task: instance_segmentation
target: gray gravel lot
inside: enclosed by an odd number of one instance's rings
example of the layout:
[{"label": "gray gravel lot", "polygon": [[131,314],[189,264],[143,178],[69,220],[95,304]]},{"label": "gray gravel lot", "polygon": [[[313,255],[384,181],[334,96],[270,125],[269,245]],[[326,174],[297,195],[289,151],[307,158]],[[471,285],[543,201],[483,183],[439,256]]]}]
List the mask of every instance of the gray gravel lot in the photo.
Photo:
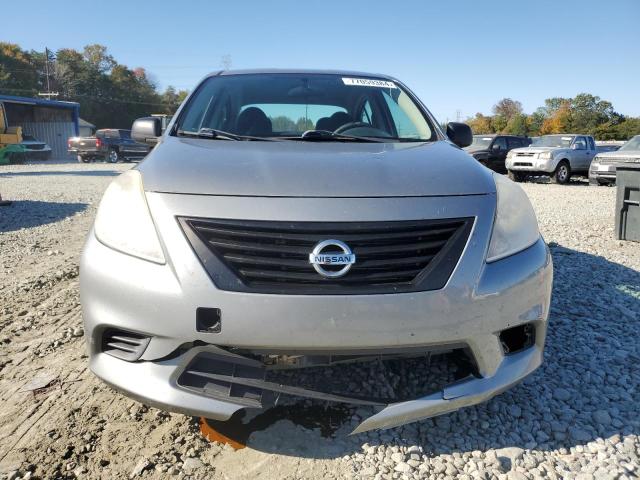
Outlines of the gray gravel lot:
[{"label": "gray gravel lot", "polygon": [[[581,180],[569,186],[529,183],[523,185],[533,203],[543,233],[553,252],[555,275],[549,333],[544,365],[522,384],[486,403],[433,419],[390,430],[353,436],[345,435],[370,411],[363,409],[336,418],[335,431],[328,437],[303,422],[283,418],[252,434],[246,449],[236,450],[201,438],[196,419],[148,408],[114,392],[94,378],[87,369],[77,292],[78,256],[101,194],[111,179],[131,165],[71,164],[0,166],[0,195],[15,202],[0,211],[0,478],[167,478],[355,478],[520,479],[543,478],[594,479],[631,479],[640,477],[640,244],[613,239],[614,188],[591,187]],[[318,404],[300,401],[294,411],[318,412]],[[50,385],[38,392],[27,391],[33,381]]]}]

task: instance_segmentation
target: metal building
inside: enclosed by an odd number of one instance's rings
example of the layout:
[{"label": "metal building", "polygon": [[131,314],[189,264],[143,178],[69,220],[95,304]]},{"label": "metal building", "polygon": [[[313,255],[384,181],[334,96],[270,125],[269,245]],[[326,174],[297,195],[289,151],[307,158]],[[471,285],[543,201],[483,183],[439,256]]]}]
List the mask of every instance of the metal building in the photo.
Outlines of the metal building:
[{"label": "metal building", "polygon": [[96,130],[96,126],[85,120],[81,118],[79,120],[79,136],[82,137],[90,137],[94,135]]},{"label": "metal building", "polygon": [[55,101],[49,100],[3,95],[0,94],[0,101],[4,105],[9,126],[21,126],[24,134],[30,135],[41,141],[45,142],[52,148],[52,159],[68,159],[67,146],[68,137],[79,136],[79,104],[74,102]]}]

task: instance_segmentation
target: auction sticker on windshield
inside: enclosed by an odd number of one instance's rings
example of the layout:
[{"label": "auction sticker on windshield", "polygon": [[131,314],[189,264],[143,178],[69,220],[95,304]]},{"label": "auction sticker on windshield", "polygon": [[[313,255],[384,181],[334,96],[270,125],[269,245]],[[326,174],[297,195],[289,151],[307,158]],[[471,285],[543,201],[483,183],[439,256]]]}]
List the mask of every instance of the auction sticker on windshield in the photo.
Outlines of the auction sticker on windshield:
[{"label": "auction sticker on windshield", "polygon": [[352,86],[362,86],[384,88],[398,88],[393,81],[389,81],[376,79],[358,78],[351,78],[343,77],[342,79],[344,84]]}]

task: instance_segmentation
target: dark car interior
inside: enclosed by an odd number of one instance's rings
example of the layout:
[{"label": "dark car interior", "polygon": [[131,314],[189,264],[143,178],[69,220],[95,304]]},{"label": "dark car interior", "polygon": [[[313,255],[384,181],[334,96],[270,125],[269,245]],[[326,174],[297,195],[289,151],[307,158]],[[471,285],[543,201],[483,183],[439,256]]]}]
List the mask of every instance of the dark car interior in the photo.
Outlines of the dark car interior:
[{"label": "dark car interior", "polygon": [[317,130],[357,136],[366,136],[382,138],[410,137],[425,140],[434,140],[436,133],[427,120],[427,138],[418,132],[411,121],[398,105],[398,96],[404,93],[398,88],[378,88],[345,85],[339,75],[311,75],[307,76],[275,74],[271,75],[248,75],[212,77],[196,94],[180,126],[182,130],[197,132],[201,129],[213,129],[238,135],[258,137],[299,137],[304,131]]}]

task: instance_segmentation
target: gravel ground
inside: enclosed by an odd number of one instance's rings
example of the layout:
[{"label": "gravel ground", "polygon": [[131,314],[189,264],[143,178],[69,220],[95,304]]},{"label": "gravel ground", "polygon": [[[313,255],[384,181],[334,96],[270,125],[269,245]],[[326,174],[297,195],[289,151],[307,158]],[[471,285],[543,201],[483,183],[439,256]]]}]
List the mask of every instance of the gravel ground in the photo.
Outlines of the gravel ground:
[{"label": "gravel ground", "polygon": [[[197,419],[148,408],[111,391],[88,372],[77,292],[78,255],[101,194],[110,180],[129,165],[40,164],[0,167],[0,193],[14,205],[0,209],[0,478],[167,478],[349,478],[525,479],[529,478],[632,479],[640,475],[640,244],[613,240],[614,189],[591,187],[580,181],[566,187],[547,184],[523,184],[537,212],[541,230],[551,246],[555,265],[555,285],[544,365],[524,383],[482,405],[396,429],[353,436],[346,435],[369,410],[338,411],[307,401],[253,419],[264,429],[251,433],[247,448],[237,451],[200,437]],[[331,420],[331,429],[299,419],[317,416],[320,408]]]}]

